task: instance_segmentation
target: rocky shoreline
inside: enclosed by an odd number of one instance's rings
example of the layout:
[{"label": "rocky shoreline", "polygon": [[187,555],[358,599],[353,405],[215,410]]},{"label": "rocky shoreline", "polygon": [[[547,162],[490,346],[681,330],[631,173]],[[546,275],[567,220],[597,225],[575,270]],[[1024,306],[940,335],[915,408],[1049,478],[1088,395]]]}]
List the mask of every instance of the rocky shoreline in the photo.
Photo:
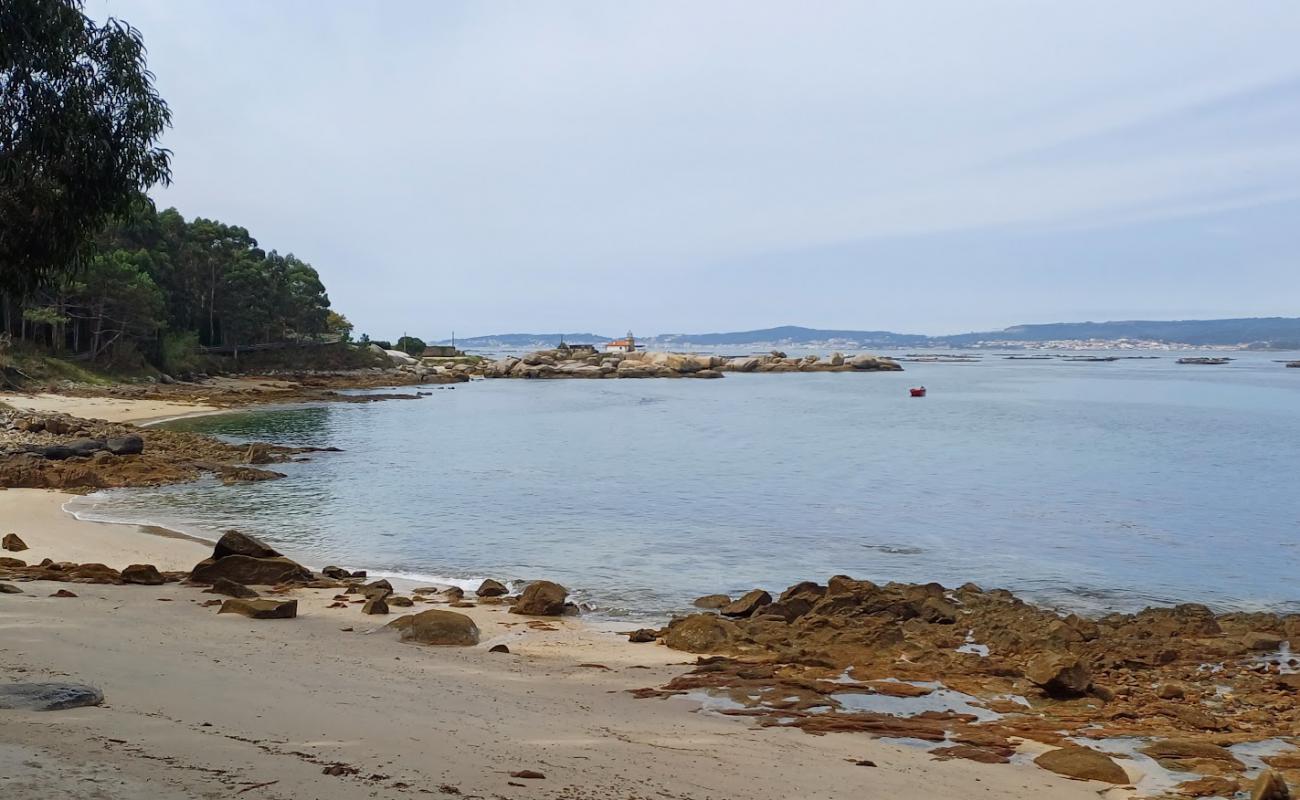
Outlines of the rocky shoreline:
[{"label": "rocky shoreline", "polygon": [[[672,620],[665,628],[634,631],[628,638],[701,656],[690,672],[635,692],[641,698],[679,696],[721,698],[720,715],[747,718],[760,727],[789,727],[813,734],[852,732],[930,742],[934,757],[1007,764],[1031,741],[1044,748],[1038,765],[1061,775],[1126,785],[1125,758],[1106,751],[1110,742],[1138,740],[1137,754],[1182,777],[1174,788],[1178,796],[1232,797],[1248,790],[1256,800],[1281,800],[1300,779],[1300,663],[1289,652],[1300,645],[1300,615],[1214,613],[1202,606],[1186,605],[1089,619],[1029,605],[1005,590],[906,584],[880,585],[838,575],[825,583],[800,582],[775,598],[759,588],[738,598],[715,595],[698,600],[708,611]],[[496,581],[485,582],[471,599],[453,587],[428,587],[398,594],[389,582],[332,566],[315,573],[250,537],[230,533],[194,569],[168,572],[144,562],[116,570],[101,564],[22,559],[23,541],[6,538],[0,564],[1,592],[35,582],[158,586],[167,583],[208,587],[216,612],[265,619],[295,618],[300,592],[334,592],[328,608],[382,618],[396,609],[412,609],[386,625],[402,642],[470,647],[482,641],[475,621],[461,611],[497,605],[530,618],[572,614],[564,587],[536,580],[514,595]],[[236,447],[207,436],[81,419],[64,414],[0,410],[0,486],[81,490],[185,481],[209,472],[229,482],[280,477],[263,466],[298,459],[310,450],[262,445]],[[1262,742],[1276,748],[1261,757],[1262,772],[1235,747]],[[528,620],[528,629],[548,630],[548,621]],[[76,597],[75,589],[59,589],[53,597]]]},{"label": "rocky shoreline", "polygon": [[778,350],[766,355],[735,357],[662,352],[607,353],[582,353],[569,350],[552,350],[532,353],[518,358],[509,357],[483,365],[480,374],[488,378],[584,378],[588,379],[619,378],[720,378],[726,373],[855,372],[902,371],[902,366],[892,359],[870,355],[847,357],[838,352],[825,359],[815,355],[790,357]]},{"label": "rocky shoreline", "polygon": [[[1247,790],[1255,800],[1287,798],[1286,782],[1300,784],[1300,664],[1291,649],[1300,650],[1300,614],[1216,613],[1201,605],[1149,608],[1136,614],[1111,614],[1094,620],[1030,605],[1004,590],[984,590],[972,583],[952,590],[937,584],[878,584],[836,575],[824,585],[808,581],[791,586],[776,599],[758,588],[735,600],[718,594],[698,599],[697,605],[714,610],[677,618],[662,629],[633,632],[633,642],[659,641],[671,648],[703,655],[693,671],[662,686],[639,690],[639,697],[658,697],[705,692],[730,701],[719,713],[750,718],[760,726],[797,728],[809,733],[854,731],[933,742],[935,756],[998,763],[1010,761],[1021,739],[1059,747],[1039,765],[1062,774],[1118,784],[1129,783],[1118,758],[1103,751],[1106,740],[1141,740],[1138,752],[1174,773],[1190,774],[1174,788],[1178,796],[1233,796]],[[1248,766],[1231,746],[1273,742],[1279,752],[1261,757],[1267,768],[1248,781]],[[911,702],[913,714],[900,713]]]}]

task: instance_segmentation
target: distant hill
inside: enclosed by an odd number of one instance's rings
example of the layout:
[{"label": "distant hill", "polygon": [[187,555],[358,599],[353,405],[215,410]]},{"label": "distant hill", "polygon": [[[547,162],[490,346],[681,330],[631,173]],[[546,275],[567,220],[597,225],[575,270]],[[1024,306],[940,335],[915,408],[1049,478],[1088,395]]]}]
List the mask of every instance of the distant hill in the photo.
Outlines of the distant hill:
[{"label": "distant hill", "polygon": [[[794,346],[828,345],[844,349],[910,347],[972,347],[990,343],[1031,344],[1058,341],[1100,341],[1137,340],[1197,346],[1249,346],[1257,348],[1300,349],[1300,318],[1271,317],[1209,320],[1081,322],[1017,325],[1002,330],[938,336],[880,331],[830,329],[784,326],[749,331],[690,334],[676,333],[637,338],[653,349],[771,345]],[[514,333],[456,339],[456,345],[474,349],[503,348],[550,348],[563,342],[603,344],[613,338],[589,333]]]},{"label": "distant hill", "polygon": [[783,326],[771,328],[739,332],[694,334],[663,334],[653,337],[654,344],[669,346],[715,346],[769,344],[799,344],[833,342],[851,346],[903,346],[924,345],[930,341],[930,337],[924,335],[877,331],[817,329],[795,326]]},{"label": "distant hill", "polygon": [[1020,325],[994,332],[979,332],[939,338],[935,340],[958,346],[967,346],[981,342],[994,341],[1041,342],[1061,340],[1144,340],[1193,345],[1253,345],[1258,347],[1291,348],[1300,344],[1300,318],[1271,317],[1207,320],[1085,322]]},{"label": "distant hill", "polygon": [[[475,349],[486,348],[525,348],[529,347],[544,348],[553,348],[563,341],[570,344],[590,343],[595,344],[609,342],[612,338],[590,333],[511,333],[455,339],[456,347]],[[441,340],[436,344],[451,344],[451,340]]]}]

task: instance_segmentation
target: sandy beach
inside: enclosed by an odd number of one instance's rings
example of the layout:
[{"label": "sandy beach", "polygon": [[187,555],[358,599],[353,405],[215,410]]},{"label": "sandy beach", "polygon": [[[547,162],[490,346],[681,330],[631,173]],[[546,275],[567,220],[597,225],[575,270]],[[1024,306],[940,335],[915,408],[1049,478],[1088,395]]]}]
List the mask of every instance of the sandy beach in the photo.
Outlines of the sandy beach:
[{"label": "sandy beach", "polygon": [[[655,644],[631,645],[624,637],[565,617],[535,625],[492,604],[465,609],[483,632],[479,646],[442,649],[402,643],[384,624],[393,617],[367,617],[350,608],[327,608],[336,590],[296,589],[298,619],[263,621],[216,613],[199,587],[85,585],[33,581],[20,584],[24,593],[0,595],[0,669],[6,680],[86,682],[104,690],[104,706],[53,712],[0,712],[0,788],[8,796],[30,798],[207,798],[397,797],[422,794],[480,797],[629,798],[906,798],[1094,798],[1106,785],[1071,781],[1034,767],[935,760],[922,749],[857,735],[815,736],[796,731],[752,728],[746,720],[698,712],[698,703],[686,698],[636,699],[629,690],[662,684],[686,669],[693,657]],[[79,521],[61,509],[71,495],[43,490],[0,490],[0,529],[18,533],[31,548],[20,556],[108,564],[151,563],[165,570],[186,570],[211,552],[206,543],[145,533],[137,527]],[[85,405],[83,398],[26,398],[28,407],[147,420],[210,408],[147,402]],[[511,778],[522,769],[543,773],[544,779]],[[510,653],[488,652],[496,644],[507,644]],[[62,587],[77,597],[49,597]]]}]

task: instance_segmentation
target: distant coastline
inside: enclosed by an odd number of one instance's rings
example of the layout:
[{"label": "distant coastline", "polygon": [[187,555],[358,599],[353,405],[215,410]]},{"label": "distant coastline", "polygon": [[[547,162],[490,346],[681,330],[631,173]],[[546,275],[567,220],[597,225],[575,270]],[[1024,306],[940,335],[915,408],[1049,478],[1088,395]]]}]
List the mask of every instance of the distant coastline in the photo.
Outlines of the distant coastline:
[{"label": "distant coastline", "polygon": [[[941,336],[883,331],[827,329],[787,326],[736,332],[685,334],[670,333],[639,337],[648,348],[679,350],[697,347],[740,346],[763,348],[800,347],[849,350],[872,348],[1062,349],[1067,350],[1117,349],[1154,350],[1217,349],[1228,350],[1300,350],[1300,318],[1271,317],[1204,320],[1079,322],[1018,325],[1001,330]],[[474,349],[495,348],[551,348],[561,342],[603,344],[614,338],[592,333],[507,333],[455,339],[458,346]]]}]

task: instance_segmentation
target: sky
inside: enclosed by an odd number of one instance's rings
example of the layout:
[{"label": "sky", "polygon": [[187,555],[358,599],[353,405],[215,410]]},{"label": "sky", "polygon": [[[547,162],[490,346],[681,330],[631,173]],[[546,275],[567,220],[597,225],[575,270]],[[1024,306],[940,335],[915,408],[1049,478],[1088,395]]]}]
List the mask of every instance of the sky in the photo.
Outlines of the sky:
[{"label": "sky", "polygon": [[946,334],[1034,322],[1300,315],[1300,5],[1292,0],[1165,0],[1052,3],[1039,0],[795,2],[756,0],[346,2],[342,0],[89,0],[87,14],[121,18],[142,30],[159,90],[172,107],[173,184],[151,192],[159,206],[246,227],[264,248],[294,253],[319,269],[337,309],[374,338],[566,331],[661,333],[741,330],[783,325]]}]

